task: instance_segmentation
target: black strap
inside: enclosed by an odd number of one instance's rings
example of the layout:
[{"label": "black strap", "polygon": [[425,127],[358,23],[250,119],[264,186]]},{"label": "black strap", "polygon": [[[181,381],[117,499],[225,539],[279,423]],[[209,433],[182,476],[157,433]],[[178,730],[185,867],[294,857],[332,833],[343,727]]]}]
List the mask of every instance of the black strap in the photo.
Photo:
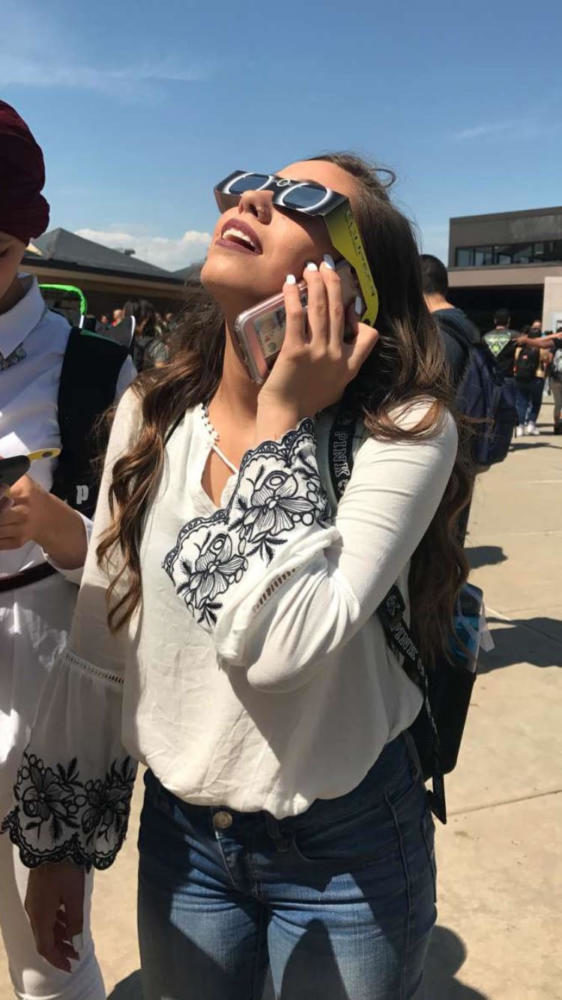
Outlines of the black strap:
[{"label": "black strap", "polygon": [[41,581],[57,573],[57,570],[47,562],[31,567],[13,575],[0,578],[0,593],[17,590],[23,587],[29,586]]},{"label": "black strap", "polygon": [[[402,665],[409,678],[419,687],[423,696],[423,706],[430,724],[433,738],[433,759],[432,790],[429,794],[432,811],[442,822],[446,823],[446,807],[443,772],[441,764],[439,735],[432,710],[430,699],[429,678],[421,657],[404,617],[405,603],[398,586],[394,585],[388,593],[377,610],[387,641],[395,653],[403,657]],[[329,467],[332,484],[337,500],[341,498],[350,479],[354,461],[353,448],[356,425],[356,414],[341,406],[331,427],[329,442]]]},{"label": "black strap", "polygon": [[119,373],[128,353],[126,348],[107,338],[86,330],[73,328],[70,333],[61,371],[58,399],[58,416],[62,447],[62,451],[55,472],[52,492],[75,509],[89,517],[93,516],[97,498],[101,468],[97,467],[96,459],[103,454],[107,438],[103,428],[97,426],[106,410],[114,403]]}]

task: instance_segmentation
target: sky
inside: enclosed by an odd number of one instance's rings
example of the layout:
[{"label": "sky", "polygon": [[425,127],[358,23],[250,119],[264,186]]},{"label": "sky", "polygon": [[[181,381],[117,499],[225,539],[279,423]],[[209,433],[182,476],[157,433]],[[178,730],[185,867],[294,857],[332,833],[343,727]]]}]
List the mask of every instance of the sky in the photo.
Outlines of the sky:
[{"label": "sky", "polygon": [[434,0],[402,2],[311,0],[275,7],[271,3],[175,0],[48,0],[2,0],[2,30],[0,36],[0,97],[18,108],[44,149],[47,172],[46,194],[51,203],[51,228],[60,226],[116,248],[134,248],[138,257],[173,270],[203,258],[216,217],[212,185],[235,169],[275,170],[321,151],[350,149],[397,173],[393,199],[415,224],[422,249],[446,259],[449,217],[562,204],[562,8],[559,0],[545,0],[541,5],[503,0]]}]

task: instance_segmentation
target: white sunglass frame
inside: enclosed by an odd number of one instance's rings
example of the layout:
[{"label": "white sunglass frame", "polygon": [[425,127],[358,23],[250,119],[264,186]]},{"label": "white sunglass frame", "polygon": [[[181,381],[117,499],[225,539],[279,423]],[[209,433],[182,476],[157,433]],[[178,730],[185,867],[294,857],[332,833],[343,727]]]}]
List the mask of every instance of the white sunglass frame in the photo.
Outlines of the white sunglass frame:
[{"label": "white sunglass frame", "polygon": [[[272,184],[279,188],[287,187],[287,192],[277,196],[275,203],[278,207],[287,207],[287,210],[294,211],[304,214],[318,214],[318,210],[336,193],[332,190],[320,184],[316,185],[308,181],[299,182],[273,175],[259,174],[253,171],[247,171],[239,174],[230,181],[226,188],[222,189],[219,194],[240,198],[247,192],[235,193],[230,190],[231,186],[247,177],[262,176],[268,178],[263,184],[254,188],[248,188],[247,191],[260,191],[269,189]],[[318,187],[320,192],[324,192],[318,202],[311,206],[296,208],[292,206],[285,206],[284,201],[287,195],[300,187]]]}]

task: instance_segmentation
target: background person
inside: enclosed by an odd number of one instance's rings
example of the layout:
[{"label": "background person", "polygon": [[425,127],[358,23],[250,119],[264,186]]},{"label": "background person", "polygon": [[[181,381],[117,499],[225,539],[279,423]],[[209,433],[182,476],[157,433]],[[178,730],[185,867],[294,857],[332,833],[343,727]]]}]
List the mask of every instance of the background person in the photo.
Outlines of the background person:
[{"label": "background person", "polygon": [[442,338],[446,356],[452,374],[453,386],[457,386],[465,370],[471,346],[480,342],[480,334],[477,328],[463,311],[448,301],[448,276],[446,267],[438,258],[427,254],[420,255],[424,297],[427,306],[437,323]]},{"label": "background person", "polygon": [[535,346],[546,352],[551,352],[546,363],[547,371],[550,382],[550,389],[552,393],[554,406],[553,415],[553,429],[555,434],[562,433],[561,415],[562,411],[562,331],[541,336],[537,344],[537,337],[525,337],[519,338],[519,344],[523,346],[527,345],[533,347]]},{"label": "background person", "polygon": [[[57,467],[56,458],[33,462],[29,474],[20,479],[0,503],[0,812],[9,809],[17,763],[26,744],[46,677],[67,638],[92,523],[50,492]],[[58,391],[70,330],[67,319],[47,309],[35,278],[18,272],[27,243],[47,228],[50,208],[41,193],[44,183],[43,155],[25,123],[9,105],[0,101],[0,456],[9,457],[46,447],[55,448],[61,445],[58,417]],[[57,1000],[103,1000],[105,993],[90,932],[89,918],[92,877],[87,876],[84,907],[69,916],[74,927],[83,921],[83,947],[70,968],[71,947],[66,951],[66,972],[59,970],[39,956],[24,908],[28,872],[7,837],[0,837],[0,923],[14,989],[18,997]],[[118,395],[130,384],[135,371],[127,359],[119,374]]]},{"label": "background person", "polygon": [[524,435],[539,436],[540,432],[537,426],[544,391],[545,379],[551,356],[549,352],[536,345],[540,337],[540,330],[533,326],[525,338],[518,338],[514,359],[514,366],[516,390],[516,403],[518,415],[518,425],[516,429],[516,436],[520,437]]},{"label": "background person", "polygon": [[[64,857],[105,867],[112,862],[125,834],[135,759],[149,764],[140,837],[139,920],[144,1000],[166,997],[231,1000],[260,996],[268,960],[277,996],[391,1000],[412,998],[419,988],[435,907],[433,825],[415,751],[404,733],[420,710],[422,695],[386,645],[375,610],[397,579],[419,629],[419,644],[427,661],[448,642],[450,621],[467,563],[448,526],[466,497],[441,343],[423,300],[418,252],[410,226],[393,205],[376,172],[346,153],[291,165],[284,178],[316,180],[323,200],[329,187],[350,199],[380,291],[378,332],[359,322],[353,305],[346,311],[325,221],[273,204],[273,190],[253,190],[251,178],[218,220],[202,277],[210,296],[190,318],[190,346],[172,365],[140,381],[119,406],[107,459],[95,530],[69,650],[45,696],[58,708],[60,725],[35,729],[30,749],[42,773],[75,758],[73,827],[26,829],[25,810],[34,790],[26,762],[18,775],[18,803],[8,823],[28,862]],[[283,348],[263,389],[249,380],[231,336],[235,317],[283,287],[288,321]],[[38,940],[57,961],[51,930],[61,898],[74,907],[82,892],[82,872],[68,861],[32,871],[28,902]],[[331,491],[326,449],[333,418],[330,408],[343,394],[360,421],[352,477],[339,506]],[[297,283],[302,275],[308,287],[308,314],[304,315]],[[105,798],[80,805],[92,787],[108,789]],[[240,251],[240,231],[255,249]]]},{"label": "background person", "polygon": [[519,334],[510,328],[511,320],[508,308],[499,308],[494,315],[494,328],[483,335],[483,340],[494,355],[500,373],[504,379],[512,379],[514,375],[514,362],[517,345],[516,339]]}]

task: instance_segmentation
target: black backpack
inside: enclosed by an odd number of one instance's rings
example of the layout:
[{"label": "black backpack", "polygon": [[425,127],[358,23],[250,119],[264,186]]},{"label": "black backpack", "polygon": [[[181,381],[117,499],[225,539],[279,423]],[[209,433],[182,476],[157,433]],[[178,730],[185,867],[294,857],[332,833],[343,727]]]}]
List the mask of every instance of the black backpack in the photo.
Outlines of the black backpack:
[{"label": "black backpack", "polygon": [[456,389],[456,404],[461,413],[474,421],[470,443],[473,462],[477,467],[485,468],[504,460],[508,452],[515,427],[518,422],[514,388],[502,375],[493,354],[484,342],[470,343],[450,324],[446,324],[440,318],[440,324],[465,352],[466,357],[465,366]]},{"label": "black backpack", "polygon": [[[451,635],[451,650],[449,658],[441,657],[431,672],[426,671],[411,631],[404,618],[405,603],[398,586],[394,585],[376,610],[390,648],[402,659],[402,665],[409,678],[418,686],[423,696],[423,705],[417,718],[409,729],[419,755],[424,781],[432,779],[432,790],[428,792],[430,808],[443,824],[447,821],[444,775],[451,772],[456,765],[476,674],[476,654],[472,659],[474,636],[478,629],[483,595],[478,588],[467,585],[460,592],[454,631]],[[331,429],[329,443],[329,462],[330,476],[336,499],[340,499],[350,479],[354,460],[353,447],[357,417],[342,406],[337,414]]]},{"label": "black backpack", "polygon": [[92,518],[96,506],[101,470],[98,459],[103,455],[107,442],[108,431],[103,425],[102,417],[114,402],[119,374],[129,349],[105,337],[84,329],[72,328],[63,361],[58,394],[58,416],[62,449],[55,471],[52,492],[82,514]]},{"label": "black backpack", "polygon": [[536,374],[539,362],[539,351],[536,347],[523,346],[515,359],[515,377],[517,381],[527,383],[532,381]]}]

